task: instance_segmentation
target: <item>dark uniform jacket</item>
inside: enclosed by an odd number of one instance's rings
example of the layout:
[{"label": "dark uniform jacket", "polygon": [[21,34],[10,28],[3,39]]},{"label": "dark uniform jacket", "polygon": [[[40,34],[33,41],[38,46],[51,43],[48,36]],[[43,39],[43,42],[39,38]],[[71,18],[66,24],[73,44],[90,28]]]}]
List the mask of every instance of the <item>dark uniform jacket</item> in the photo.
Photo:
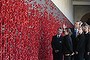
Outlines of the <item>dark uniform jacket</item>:
[{"label": "dark uniform jacket", "polygon": [[63,53],[66,54],[72,54],[73,50],[73,46],[71,37],[68,35],[67,35],[63,37]]},{"label": "dark uniform jacket", "polygon": [[84,53],[85,51],[85,38],[84,34],[81,34],[77,36],[75,42],[75,51],[79,52],[80,53]]},{"label": "dark uniform jacket", "polygon": [[85,42],[86,42],[85,46],[85,50],[86,52],[90,52],[90,33],[86,33],[88,34],[85,34]]},{"label": "dark uniform jacket", "polygon": [[63,37],[61,36],[58,38],[56,34],[55,36],[53,36],[51,44],[53,49],[53,53],[56,51],[54,50],[59,50],[59,52],[62,52],[62,43]]},{"label": "dark uniform jacket", "polygon": [[[53,36],[51,44],[52,45],[53,53],[53,60],[62,60],[63,58],[62,47],[62,43],[63,37],[62,36],[58,37],[57,36],[56,34],[55,36]],[[59,50],[60,51],[56,53],[55,50]]]}]

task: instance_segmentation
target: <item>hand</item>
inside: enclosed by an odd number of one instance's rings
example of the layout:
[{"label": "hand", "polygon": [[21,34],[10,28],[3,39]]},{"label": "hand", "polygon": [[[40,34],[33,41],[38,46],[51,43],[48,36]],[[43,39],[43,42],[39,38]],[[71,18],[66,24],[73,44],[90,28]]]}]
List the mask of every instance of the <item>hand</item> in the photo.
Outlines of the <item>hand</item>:
[{"label": "hand", "polygon": [[58,53],[59,51],[60,50],[55,50],[55,53]]},{"label": "hand", "polygon": [[75,53],[78,54],[77,50]]},{"label": "hand", "polygon": [[70,55],[74,55],[75,53],[74,52]]},{"label": "hand", "polygon": [[65,54],[65,56],[70,56],[70,54]]},{"label": "hand", "polygon": [[87,52],[87,56],[88,54],[89,56],[90,52]]}]

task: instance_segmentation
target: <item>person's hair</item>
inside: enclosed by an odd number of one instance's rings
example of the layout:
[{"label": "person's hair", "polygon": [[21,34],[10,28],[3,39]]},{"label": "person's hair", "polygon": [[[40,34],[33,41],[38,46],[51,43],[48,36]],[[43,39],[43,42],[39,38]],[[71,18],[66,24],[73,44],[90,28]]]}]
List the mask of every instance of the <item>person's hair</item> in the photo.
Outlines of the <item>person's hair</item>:
[{"label": "person's hair", "polygon": [[82,26],[83,22],[81,21],[79,21],[79,25]]},{"label": "person's hair", "polygon": [[57,30],[62,29],[60,26]]},{"label": "person's hair", "polygon": [[80,27],[83,23],[82,21],[76,21],[74,22],[79,22]]},{"label": "person's hair", "polygon": [[58,29],[62,29],[60,26]]},{"label": "person's hair", "polygon": [[[84,31],[82,26],[80,26],[78,30],[82,29],[82,34],[84,34]],[[80,34],[80,33],[79,32],[79,34]]]},{"label": "person's hair", "polygon": [[88,26],[88,25],[86,22],[82,22],[84,23],[80,26]]},{"label": "person's hair", "polygon": [[81,22],[79,21],[74,21],[77,22]]},{"label": "person's hair", "polygon": [[71,33],[71,29],[67,28],[65,28],[65,31],[67,31],[71,37],[72,31]]}]

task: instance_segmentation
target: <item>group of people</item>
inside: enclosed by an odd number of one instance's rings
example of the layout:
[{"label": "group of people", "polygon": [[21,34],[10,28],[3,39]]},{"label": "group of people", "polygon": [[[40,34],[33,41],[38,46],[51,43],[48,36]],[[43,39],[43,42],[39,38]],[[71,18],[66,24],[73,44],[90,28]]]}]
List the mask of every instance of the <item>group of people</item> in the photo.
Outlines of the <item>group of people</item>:
[{"label": "group of people", "polygon": [[53,36],[52,39],[51,46],[52,44],[53,56],[53,60],[90,60],[90,27],[87,23],[83,22],[83,23],[80,21],[76,21],[74,25],[74,28],[59,28],[57,31],[57,35]]}]

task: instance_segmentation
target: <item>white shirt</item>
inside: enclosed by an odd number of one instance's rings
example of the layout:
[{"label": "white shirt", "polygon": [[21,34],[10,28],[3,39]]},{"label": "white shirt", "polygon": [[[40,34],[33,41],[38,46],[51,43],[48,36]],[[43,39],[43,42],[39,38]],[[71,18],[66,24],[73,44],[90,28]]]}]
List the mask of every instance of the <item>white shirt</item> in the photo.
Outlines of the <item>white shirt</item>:
[{"label": "white shirt", "polygon": [[61,35],[57,35],[58,39]]}]

